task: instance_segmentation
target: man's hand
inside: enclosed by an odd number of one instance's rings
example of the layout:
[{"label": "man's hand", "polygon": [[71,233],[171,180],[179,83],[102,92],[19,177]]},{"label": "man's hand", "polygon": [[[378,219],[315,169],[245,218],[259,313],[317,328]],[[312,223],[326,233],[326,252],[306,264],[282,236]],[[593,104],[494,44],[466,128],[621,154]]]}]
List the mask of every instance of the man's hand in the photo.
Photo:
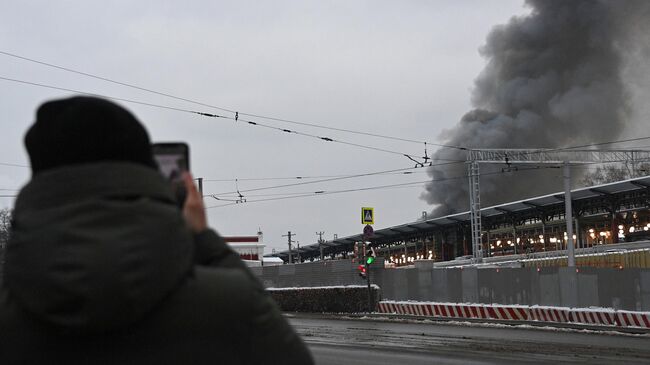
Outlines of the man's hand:
[{"label": "man's hand", "polygon": [[194,183],[192,175],[187,172],[183,172],[183,180],[187,196],[183,206],[183,215],[188,226],[193,233],[197,234],[207,229],[207,220],[202,197]]}]

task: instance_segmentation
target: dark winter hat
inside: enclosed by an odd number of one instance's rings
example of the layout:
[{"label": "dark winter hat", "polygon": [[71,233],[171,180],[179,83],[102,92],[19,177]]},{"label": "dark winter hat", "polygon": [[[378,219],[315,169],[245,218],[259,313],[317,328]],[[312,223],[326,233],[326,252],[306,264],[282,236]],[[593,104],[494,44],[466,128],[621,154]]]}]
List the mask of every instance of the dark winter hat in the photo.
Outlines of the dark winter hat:
[{"label": "dark winter hat", "polygon": [[129,111],[110,101],[94,97],[78,96],[70,98],[50,101],[43,104],[37,110],[36,121],[28,131],[25,137],[25,145],[30,157],[33,175],[45,170],[66,165],[89,163],[101,161],[127,161],[141,164],[156,169],[157,166],[153,159],[150,140],[147,132],[141,124]]}]

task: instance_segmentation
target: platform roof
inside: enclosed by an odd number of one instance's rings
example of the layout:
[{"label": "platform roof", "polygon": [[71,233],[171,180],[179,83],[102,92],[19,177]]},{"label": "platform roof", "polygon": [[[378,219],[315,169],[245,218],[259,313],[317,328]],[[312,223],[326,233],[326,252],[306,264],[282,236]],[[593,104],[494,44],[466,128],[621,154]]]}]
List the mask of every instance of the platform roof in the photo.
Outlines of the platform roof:
[{"label": "platform roof", "polygon": [[[448,226],[461,223],[470,224],[470,211],[465,212],[428,219],[380,229],[374,231],[374,237],[378,239],[389,239],[423,231],[429,231],[438,227]],[[564,204],[564,192],[555,193],[483,208],[481,210],[481,217],[492,218],[512,213],[523,213],[541,208],[548,208]],[[604,196],[644,190],[650,188],[650,176],[649,176],[571,190],[572,201],[588,200]],[[347,246],[351,243],[363,240],[363,235],[359,234],[340,238],[323,243],[324,248]],[[300,254],[319,254],[318,243],[300,247]],[[289,251],[282,251],[268,256],[288,258]]]}]

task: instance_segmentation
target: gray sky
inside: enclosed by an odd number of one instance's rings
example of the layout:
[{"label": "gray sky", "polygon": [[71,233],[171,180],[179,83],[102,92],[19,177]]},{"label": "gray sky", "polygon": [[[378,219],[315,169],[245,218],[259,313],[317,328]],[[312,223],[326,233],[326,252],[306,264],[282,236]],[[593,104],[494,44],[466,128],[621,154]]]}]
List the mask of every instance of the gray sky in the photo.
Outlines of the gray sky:
[{"label": "gray sky", "polygon": [[[521,0],[463,1],[204,1],[182,2],[142,1],[27,1],[5,2],[0,17],[0,50],[233,110],[405,138],[435,142],[442,131],[453,126],[470,107],[470,89],[485,63],[478,52],[490,28],[526,11]],[[235,191],[235,179],[346,175],[413,167],[404,156],[343,145],[230,121],[123,102],[146,125],[153,141],[185,141],[190,144],[193,175],[209,180],[230,179],[226,182],[204,182],[205,194]],[[245,193],[248,203],[208,209],[211,225],[224,235],[252,235],[261,227],[268,249],[286,250],[286,238],[280,237],[291,229],[302,246],[316,242],[316,231],[325,231],[325,238],[361,233],[360,207],[375,207],[377,228],[410,222],[432,208],[420,199],[424,184],[393,188],[253,203],[253,200],[279,197],[253,195],[345,190],[428,180],[422,168],[409,175],[381,175]],[[3,112],[0,121],[0,164],[29,165],[21,139],[33,120],[35,107],[45,100],[72,95],[67,92],[34,87],[0,80],[0,100]],[[112,84],[0,55],[0,76],[168,106],[233,116],[227,113]],[[274,126],[355,143],[422,156],[423,145],[319,129],[254,118],[248,118]],[[30,178],[29,168],[0,165],[0,195],[13,195]],[[239,190],[310,181],[294,180],[239,181]],[[12,206],[14,199],[0,196],[0,208]],[[206,206],[225,204],[208,197]]]}]

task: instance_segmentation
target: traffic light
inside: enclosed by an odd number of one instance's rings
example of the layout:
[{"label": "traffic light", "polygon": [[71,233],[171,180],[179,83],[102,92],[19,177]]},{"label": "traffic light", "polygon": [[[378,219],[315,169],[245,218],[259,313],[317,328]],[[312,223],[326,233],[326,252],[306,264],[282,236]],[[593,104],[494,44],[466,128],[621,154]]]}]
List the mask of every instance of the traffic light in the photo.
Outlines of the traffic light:
[{"label": "traffic light", "polygon": [[358,266],[358,273],[361,278],[364,279],[366,278],[366,269],[365,265],[362,264]]},{"label": "traffic light", "polygon": [[369,265],[370,265],[375,261],[376,255],[374,248],[370,248],[370,250],[367,256],[366,260],[366,264]]}]

